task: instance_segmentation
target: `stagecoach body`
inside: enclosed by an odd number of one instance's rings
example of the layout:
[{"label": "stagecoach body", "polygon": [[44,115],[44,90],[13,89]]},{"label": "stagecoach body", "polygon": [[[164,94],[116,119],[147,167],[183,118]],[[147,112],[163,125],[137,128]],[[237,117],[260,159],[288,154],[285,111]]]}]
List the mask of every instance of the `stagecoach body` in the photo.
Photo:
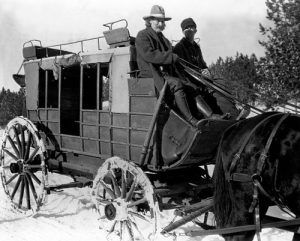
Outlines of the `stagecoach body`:
[{"label": "stagecoach body", "polygon": [[[26,60],[24,64],[26,88],[26,105],[28,118],[43,130],[43,135],[50,158],[48,161],[50,169],[58,167],[64,172],[73,171],[93,177],[105,159],[112,156],[118,156],[127,160],[140,164],[140,157],[156,104],[158,95],[152,78],[144,78],[130,77],[132,62],[132,46],[129,44],[102,50],[93,53],[73,54],[68,54],[39,58],[31,53],[36,51],[36,46],[26,47],[24,52]],[[160,111],[156,127],[156,134],[152,136],[145,163],[146,168],[157,171],[173,168],[184,168],[196,165],[203,165],[212,161],[217,143],[223,126],[228,125],[226,121],[215,121],[204,120],[201,128],[197,129],[190,125],[174,111],[166,107]]]}]

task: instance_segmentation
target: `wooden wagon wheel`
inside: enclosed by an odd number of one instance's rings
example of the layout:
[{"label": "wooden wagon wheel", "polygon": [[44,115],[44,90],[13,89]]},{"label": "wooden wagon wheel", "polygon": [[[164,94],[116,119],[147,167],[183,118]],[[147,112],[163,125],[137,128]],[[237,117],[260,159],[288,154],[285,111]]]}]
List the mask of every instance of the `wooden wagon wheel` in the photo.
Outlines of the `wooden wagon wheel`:
[{"label": "wooden wagon wheel", "polygon": [[47,181],[47,170],[45,164],[45,154],[46,150],[42,139],[33,123],[24,117],[17,117],[9,122],[4,132],[0,149],[0,173],[3,186],[5,192],[11,201],[13,206],[21,211],[29,211],[27,210],[37,211],[44,201],[45,193],[45,184]]},{"label": "wooden wagon wheel", "polygon": [[113,157],[106,160],[103,165],[99,168],[98,174],[94,180],[92,190],[92,197],[100,216],[100,227],[108,231],[108,235],[118,235],[120,240],[143,240],[154,239],[157,231],[158,215],[158,208],[151,182],[142,170],[138,166],[134,164],[116,157]]}]

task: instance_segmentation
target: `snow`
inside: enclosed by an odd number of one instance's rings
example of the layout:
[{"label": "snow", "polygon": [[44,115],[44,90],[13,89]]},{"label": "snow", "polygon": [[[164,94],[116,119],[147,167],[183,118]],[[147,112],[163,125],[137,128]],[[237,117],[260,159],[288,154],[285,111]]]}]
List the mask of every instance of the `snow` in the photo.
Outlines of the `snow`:
[{"label": "snow", "polygon": [[[56,192],[52,192],[48,195],[44,204],[39,212],[29,215],[25,215],[12,208],[9,201],[6,197],[2,185],[0,185],[0,239],[7,241],[81,241],[85,240],[90,241],[109,240],[114,237],[107,237],[107,233],[103,230],[99,229],[99,215],[97,214],[91,199],[90,193],[91,189],[87,187],[83,188],[71,188]],[[184,241],[217,241],[224,239],[217,235],[202,237],[189,237],[181,234],[185,231],[200,229],[192,223],[176,229],[176,237],[172,236],[166,237],[159,235],[155,240],[169,241],[173,240]],[[264,229],[261,234],[261,241],[284,241],[292,239],[292,233],[276,229]],[[70,177],[62,175],[49,173],[49,180],[50,184],[60,184],[72,181]],[[160,224],[163,228],[174,218],[173,210],[160,213]],[[275,209],[273,209],[269,212],[277,216],[282,214]],[[0,136],[2,136],[3,130],[0,130]]]}]

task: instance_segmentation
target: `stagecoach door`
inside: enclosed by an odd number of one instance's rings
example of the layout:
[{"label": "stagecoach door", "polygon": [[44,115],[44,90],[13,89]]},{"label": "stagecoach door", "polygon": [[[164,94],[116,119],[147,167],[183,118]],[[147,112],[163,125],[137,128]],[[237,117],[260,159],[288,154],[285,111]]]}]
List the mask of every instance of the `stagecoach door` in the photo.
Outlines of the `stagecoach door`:
[{"label": "stagecoach door", "polygon": [[80,64],[66,67],[61,67],[61,81],[60,104],[60,126],[62,134],[74,135],[79,136],[80,134],[80,122],[79,124],[80,118]]}]

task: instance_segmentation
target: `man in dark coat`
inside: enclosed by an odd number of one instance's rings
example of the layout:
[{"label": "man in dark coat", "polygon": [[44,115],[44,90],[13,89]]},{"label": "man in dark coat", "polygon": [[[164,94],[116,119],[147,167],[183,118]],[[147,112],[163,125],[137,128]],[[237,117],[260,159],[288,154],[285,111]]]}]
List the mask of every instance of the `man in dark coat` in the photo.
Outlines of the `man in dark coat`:
[{"label": "man in dark coat", "polygon": [[[197,31],[197,26],[192,18],[187,18],[182,21],[181,26],[184,36],[175,46],[173,52],[177,54],[181,58],[200,69],[202,74],[203,75],[209,78],[211,77],[210,73],[206,64],[203,58],[201,49],[199,45],[195,42],[194,38]],[[197,89],[192,83],[188,85],[189,92],[191,92],[190,96],[196,101],[197,108],[206,118],[210,117],[216,119],[221,117],[217,114],[223,114],[220,108],[217,104],[216,100],[213,96],[209,94],[206,87],[202,86],[200,93]],[[194,82],[191,78],[189,82]],[[186,75],[186,79],[190,77]]]},{"label": "man in dark coat", "polygon": [[[172,19],[165,16],[164,9],[160,6],[154,5],[151,10],[150,15],[144,17],[146,25],[146,29],[140,31],[137,35],[136,39],[137,61],[140,72],[139,77],[152,78],[151,63],[155,68],[159,68],[162,72],[165,80],[168,84],[168,88],[174,97],[177,107],[185,119],[194,126],[198,126],[198,120],[194,117],[192,115],[187,102],[183,84],[181,79],[174,77],[173,66],[178,57],[172,50],[172,46],[170,42],[162,33],[165,27],[165,21]],[[159,89],[163,86],[159,81],[155,81],[156,88]]]},{"label": "man in dark coat", "polygon": [[194,41],[194,37],[197,31],[197,27],[196,24],[192,18],[187,18],[182,21],[181,26],[184,36],[175,46],[174,49],[174,53],[175,53],[179,56],[185,60],[198,67],[201,69],[206,69],[207,67],[202,55],[202,52],[199,45]]}]

